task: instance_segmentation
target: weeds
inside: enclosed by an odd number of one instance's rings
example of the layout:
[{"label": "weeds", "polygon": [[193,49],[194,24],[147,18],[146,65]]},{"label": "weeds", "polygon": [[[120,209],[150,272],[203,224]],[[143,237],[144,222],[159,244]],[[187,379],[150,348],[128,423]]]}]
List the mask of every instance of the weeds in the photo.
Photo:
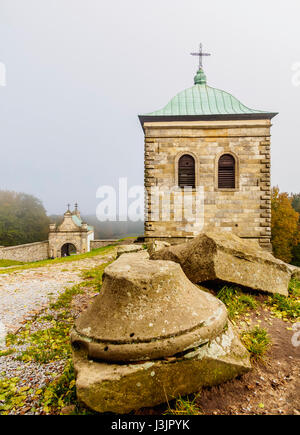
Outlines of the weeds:
[{"label": "weeds", "polygon": [[93,286],[95,290],[99,291],[101,289],[102,283],[103,274],[104,270],[111,262],[109,262],[101,265],[89,270],[82,273],[82,277],[86,280],[90,280],[84,285]]},{"label": "weeds", "polygon": [[15,352],[14,351],[13,349],[6,349],[8,350],[4,350],[0,351],[0,357],[7,356]]},{"label": "weeds", "polygon": [[74,296],[78,294],[83,294],[84,292],[82,288],[82,284],[77,284],[72,287],[68,288],[60,295],[56,301],[50,305],[50,308],[53,309],[58,310],[64,308],[68,308]]},{"label": "weeds", "polygon": [[246,293],[242,293],[240,289],[235,287],[235,288],[225,286],[218,292],[217,297],[226,305],[228,312],[229,318],[233,319],[238,316],[249,310],[257,308],[257,302],[254,297]]},{"label": "weeds", "polygon": [[42,403],[45,412],[49,412],[52,407],[59,409],[65,406],[67,406],[76,401],[75,377],[73,365],[71,361],[69,360],[66,365],[63,374],[57,379],[52,382],[46,387],[43,396]]},{"label": "weeds", "polygon": [[19,381],[19,378],[16,377],[12,378],[0,378],[0,414],[6,415],[11,411],[23,405],[23,403],[26,398],[26,394],[24,394],[24,388],[17,389],[17,385]]},{"label": "weeds", "polygon": [[297,321],[300,316],[300,282],[296,280],[291,280],[289,287],[289,296],[287,297],[283,295],[277,294],[273,294],[269,296],[266,302],[266,305],[269,306],[275,317],[281,318],[285,320]]},{"label": "weeds", "polygon": [[195,395],[192,400],[190,397],[181,398],[183,397],[176,398],[175,407],[173,408],[168,407],[168,412],[167,410],[166,414],[173,415],[197,415],[202,414],[197,406],[196,401],[198,395]]},{"label": "weeds", "polygon": [[244,332],[241,336],[242,341],[243,341],[245,346],[251,355],[251,359],[256,360],[262,360],[269,346],[271,341],[269,336],[266,330],[262,328],[256,327],[248,332]]}]

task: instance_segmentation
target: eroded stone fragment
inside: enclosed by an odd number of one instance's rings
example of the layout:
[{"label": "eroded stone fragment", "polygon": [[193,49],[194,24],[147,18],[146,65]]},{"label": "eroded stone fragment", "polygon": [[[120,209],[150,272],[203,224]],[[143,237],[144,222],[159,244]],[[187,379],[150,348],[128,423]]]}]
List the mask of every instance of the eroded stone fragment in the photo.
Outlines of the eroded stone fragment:
[{"label": "eroded stone fragment", "polygon": [[156,240],[147,244],[147,249],[150,255],[154,254],[153,253],[158,251],[166,247],[169,247],[170,245],[170,243],[163,241],[156,241]]},{"label": "eroded stone fragment", "polygon": [[276,259],[273,255],[259,247],[258,242],[242,239],[231,233],[221,232],[210,232],[201,234],[194,239],[183,244],[168,247],[152,254],[150,258],[160,260],[170,260],[179,263],[186,275],[192,282],[197,283],[216,280],[257,290],[273,293],[279,293],[288,296],[288,287],[291,276],[291,272],[288,266],[284,263]]},{"label": "eroded stone fragment", "polygon": [[183,272],[179,264],[168,261],[156,261],[147,259],[146,251],[130,254],[125,254],[105,269],[102,289],[92,305],[79,317],[71,335],[78,399],[89,407],[99,412],[126,413],[142,407],[153,406],[179,396],[198,391],[203,386],[216,385],[250,370],[249,354],[239,340],[228,319],[226,307],[220,301],[207,292],[191,283]]},{"label": "eroded stone fragment", "polygon": [[157,359],[173,355],[184,350],[206,343],[219,335],[227,324],[227,312],[223,303],[213,296],[197,287],[189,281],[183,272],[179,264],[168,261],[155,261],[146,259],[139,253],[125,254],[105,269],[103,284],[100,294],[96,297],[94,302],[80,317],[76,322],[72,336],[72,340],[79,346],[86,349],[90,358],[112,361],[133,361]]},{"label": "eroded stone fragment", "polygon": [[120,364],[92,361],[88,360],[85,351],[74,351],[74,365],[77,378],[76,386],[78,399],[92,409],[101,412],[127,413],[142,407],[151,407],[164,402],[169,401],[177,397],[200,391],[201,387],[218,385],[246,372],[250,369],[249,355],[239,340],[230,323],[228,329],[212,342],[182,356],[169,360],[156,360],[131,364]]},{"label": "eroded stone fragment", "polygon": [[144,249],[143,246],[144,245],[136,244],[131,244],[129,245],[122,245],[118,246],[117,251],[117,257],[118,257],[125,253],[132,253],[140,251]]}]

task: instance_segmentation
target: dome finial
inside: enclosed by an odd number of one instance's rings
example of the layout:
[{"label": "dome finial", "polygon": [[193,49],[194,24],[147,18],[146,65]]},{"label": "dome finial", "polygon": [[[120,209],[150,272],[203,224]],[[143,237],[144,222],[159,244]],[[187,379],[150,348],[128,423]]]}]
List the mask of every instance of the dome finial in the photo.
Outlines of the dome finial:
[{"label": "dome finial", "polygon": [[194,84],[197,85],[197,84],[202,85],[207,85],[206,76],[202,68],[200,68],[197,72],[196,76],[194,78]]},{"label": "dome finial", "polygon": [[205,56],[211,56],[211,54],[209,53],[204,53],[202,43],[200,43],[199,50],[199,52],[194,52],[190,54],[194,56],[199,56],[199,68],[195,77],[194,80],[195,85],[198,84],[206,84],[206,78],[205,74],[203,70],[203,62],[202,58]]}]

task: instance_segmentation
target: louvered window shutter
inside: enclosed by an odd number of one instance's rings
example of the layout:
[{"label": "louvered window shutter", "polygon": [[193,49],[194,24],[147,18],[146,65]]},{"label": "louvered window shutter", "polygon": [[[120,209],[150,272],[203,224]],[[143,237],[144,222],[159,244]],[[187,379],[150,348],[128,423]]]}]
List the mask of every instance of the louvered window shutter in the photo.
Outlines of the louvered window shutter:
[{"label": "louvered window shutter", "polygon": [[218,165],[218,188],[235,188],[235,160],[233,156],[229,154],[225,154],[220,157]]},{"label": "louvered window shutter", "polygon": [[190,187],[195,188],[195,161],[193,157],[189,155],[184,155],[180,158],[179,162],[178,171],[178,183],[180,187]]}]

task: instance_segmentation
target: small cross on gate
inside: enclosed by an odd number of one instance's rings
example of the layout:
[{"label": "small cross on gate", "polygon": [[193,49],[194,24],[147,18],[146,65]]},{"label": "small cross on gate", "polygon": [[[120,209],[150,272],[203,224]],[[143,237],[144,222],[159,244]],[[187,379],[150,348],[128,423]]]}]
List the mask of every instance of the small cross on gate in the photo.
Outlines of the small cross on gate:
[{"label": "small cross on gate", "polygon": [[202,69],[203,65],[203,59],[202,61],[203,56],[211,56],[211,54],[209,53],[205,53],[203,52],[203,48],[202,43],[200,43],[199,50],[199,52],[194,52],[190,54],[194,56],[199,56],[199,69]]}]

